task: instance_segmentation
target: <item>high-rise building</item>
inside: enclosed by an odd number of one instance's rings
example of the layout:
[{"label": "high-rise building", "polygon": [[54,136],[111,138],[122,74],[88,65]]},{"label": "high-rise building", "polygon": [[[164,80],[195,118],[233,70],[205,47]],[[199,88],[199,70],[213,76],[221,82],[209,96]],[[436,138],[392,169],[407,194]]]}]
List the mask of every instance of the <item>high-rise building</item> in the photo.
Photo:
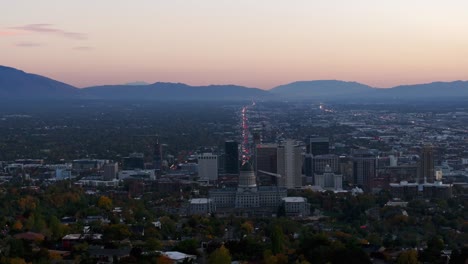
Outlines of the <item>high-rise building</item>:
[{"label": "high-rise building", "polygon": [[277,161],[277,169],[279,177],[278,181],[278,185],[282,187],[291,188],[298,188],[302,186],[302,150],[300,146],[296,144],[294,140],[287,140],[278,146]]},{"label": "high-rise building", "polygon": [[124,157],[123,160],[123,170],[128,170],[141,169],[141,170],[145,169],[144,162],[144,155],[141,153],[132,153],[128,156],[130,157]]},{"label": "high-rise building", "polygon": [[156,142],[154,146],[153,157],[153,163],[154,169],[158,172],[161,170],[162,166],[162,147],[160,143],[159,142],[159,138],[160,137],[156,138]]},{"label": "high-rise building", "polygon": [[324,155],[317,155],[313,157],[313,170],[314,174],[318,173],[322,173],[325,172],[325,168],[328,166],[331,170],[331,172],[335,173],[339,172],[339,158],[337,155],[331,154],[326,154]]},{"label": "high-rise building", "polygon": [[277,162],[278,144],[261,144],[256,146],[255,164],[256,174],[258,178],[260,185],[276,185],[276,178],[264,173],[265,172],[273,173],[277,173]]},{"label": "high-rise building", "polygon": [[311,154],[315,156],[318,155],[322,155],[329,154],[329,138],[325,137],[319,137],[309,136],[306,140],[306,152],[307,154]]},{"label": "high-rise building", "polygon": [[217,155],[215,155],[211,153],[203,153],[197,156],[198,164],[198,173],[200,180],[209,181],[214,181],[218,179],[218,164]]},{"label": "high-rise building", "polygon": [[238,174],[239,172],[239,146],[238,142],[234,141],[226,141],[225,144],[225,158],[224,156],[225,164],[224,162],[225,173],[230,174]]},{"label": "high-rise building", "polygon": [[315,173],[319,173],[323,172],[323,167],[321,171],[315,170],[314,165],[314,157],[316,156],[329,154],[329,139],[326,137],[320,137],[310,136],[305,139],[306,147],[306,152],[304,158],[304,174],[309,177],[313,177]]},{"label": "high-rise building", "polygon": [[118,163],[114,162],[106,164],[103,167],[103,179],[106,180],[115,180],[118,172]]},{"label": "high-rise building", "polygon": [[435,174],[434,167],[434,150],[432,145],[424,145],[422,150],[420,162],[420,172],[419,183],[425,183],[423,182],[433,183],[434,181]]},{"label": "high-rise building", "polygon": [[372,187],[372,182],[376,176],[377,160],[375,156],[371,153],[355,153],[353,156],[353,173],[354,183],[363,187],[366,191],[370,191]]},{"label": "high-rise building", "polygon": [[308,153],[305,153],[304,156],[303,173],[304,171],[305,176],[310,177],[312,177],[314,173],[313,170],[313,155]]}]

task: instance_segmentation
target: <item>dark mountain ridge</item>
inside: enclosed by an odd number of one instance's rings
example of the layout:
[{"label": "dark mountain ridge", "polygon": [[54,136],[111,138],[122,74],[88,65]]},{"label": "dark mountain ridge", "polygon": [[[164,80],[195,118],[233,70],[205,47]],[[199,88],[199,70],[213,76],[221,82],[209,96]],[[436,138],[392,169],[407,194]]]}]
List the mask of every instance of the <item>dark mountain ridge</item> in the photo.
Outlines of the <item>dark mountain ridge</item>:
[{"label": "dark mountain ridge", "polygon": [[158,82],[146,85],[111,85],[97,86],[79,89],[68,84],[45,77],[4,66],[0,66],[0,98],[10,100],[42,100],[51,99],[55,100],[70,99],[123,100],[160,100],[191,101],[262,100],[331,100],[369,102],[390,100],[397,101],[413,100],[468,99],[468,81],[440,82],[412,85],[405,85],[384,89],[375,88],[361,83],[335,80],[300,81],[278,86],[268,90],[264,90],[235,85],[222,85],[192,86],[181,83]]},{"label": "dark mountain ridge", "polygon": [[80,93],[79,89],[70,85],[42,76],[34,74],[26,73],[23,71],[10,67],[0,66],[0,95],[2,98],[13,99],[55,99],[74,98],[78,98]]}]

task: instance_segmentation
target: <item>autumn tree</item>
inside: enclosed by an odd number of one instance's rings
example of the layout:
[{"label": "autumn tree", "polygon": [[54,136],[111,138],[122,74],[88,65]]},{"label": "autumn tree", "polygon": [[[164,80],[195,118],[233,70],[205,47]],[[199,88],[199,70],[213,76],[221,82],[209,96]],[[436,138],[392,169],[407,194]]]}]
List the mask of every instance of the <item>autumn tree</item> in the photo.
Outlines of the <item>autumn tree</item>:
[{"label": "autumn tree", "polygon": [[109,197],[105,196],[100,196],[100,197],[97,203],[98,207],[105,210],[109,210],[108,211],[112,209],[112,201]]},{"label": "autumn tree", "polygon": [[231,256],[229,250],[222,245],[222,246],[210,254],[208,263],[211,264],[230,264],[231,262]]},{"label": "autumn tree", "polygon": [[418,255],[416,250],[408,250],[403,252],[398,256],[396,264],[417,264],[419,263],[418,259]]},{"label": "autumn tree", "polygon": [[250,234],[252,233],[254,229],[253,225],[251,221],[247,221],[245,222],[241,225],[241,229],[244,234]]},{"label": "autumn tree", "polygon": [[158,264],[171,264],[175,262],[166,256],[162,255],[157,257],[156,262]]}]

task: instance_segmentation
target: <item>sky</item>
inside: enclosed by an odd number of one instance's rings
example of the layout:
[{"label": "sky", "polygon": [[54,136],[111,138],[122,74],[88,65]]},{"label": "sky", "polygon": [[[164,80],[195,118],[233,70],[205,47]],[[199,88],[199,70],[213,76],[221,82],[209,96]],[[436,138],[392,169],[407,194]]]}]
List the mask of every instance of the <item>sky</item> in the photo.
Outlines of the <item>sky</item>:
[{"label": "sky", "polygon": [[222,84],[235,84],[266,89],[296,81],[330,79],[361,82],[372,86],[385,88],[397,85],[468,79],[468,0],[393,0],[389,1],[363,0],[170,0],[86,0],[74,1],[52,0],[31,1],[27,0],[0,0],[0,64],[49,77],[79,87],[108,84],[118,84],[136,81],[155,82],[181,82],[193,85]]}]

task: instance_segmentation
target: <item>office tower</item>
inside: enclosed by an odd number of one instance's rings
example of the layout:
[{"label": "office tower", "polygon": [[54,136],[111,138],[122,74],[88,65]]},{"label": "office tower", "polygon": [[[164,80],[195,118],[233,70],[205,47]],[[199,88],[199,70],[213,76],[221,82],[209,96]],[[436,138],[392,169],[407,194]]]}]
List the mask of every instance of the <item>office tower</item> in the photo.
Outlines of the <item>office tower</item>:
[{"label": "office tower", "polygon": [[153,163],[154,169],[158,172],[161,170],[162,166],[162,147],[160,143],[159,144],[159,139],[157,136],[156,141],[156,142],[154,146],[153,157]]},{"label": "office tower", "polygon": [[376,176],[376,172],[377,162],[375,155],[361,151],[361,152],[353,154],[353,173],[354,183],[363,187],[365,191],[370,191],[372,187],[372,182]]},{"label": "office tower", "polygon": [[323,172],[323,167],[321,171],[316,171],[314,167],[314,156],[325,155],[329,154],[329,139],[325,137],[320,137],[310,136],[305,139],[306,149],[306,153],[304,157],[304,174],[309,177],[313,177],[315,173]]},{"label": "office tower", "polygon": [[282,187],[291,188],[298,188],[302,186],[302,154],[301,147],[292,140],[287,140],[278,146],[277,161],[277,169],[279,177],[278,185]]},{"label": "office tower", "polygon": [[260,185],[276,185],[276,178],[263,172],[267,172],[277,174],[277,154],[278,144],[261,144],[256,146],[255,164],[256,174],[258,178]]},{"label": "office tower", "polygon": [[140,169],[144,169],[144,155],[141,153],[133,153],[128,156],[130,157],[124,157],[123,160],[123,170],[129,170]]},{"label": "office tower", "polygon": [[335,173],[339,172],[339,158],[337,155],[331,154],[326,154],[324,155],[317,155],[313,157],[313,173],[321,173],[325,172],[325,168],[328,166],[331,170],[331,172]]},{"label": "office tower", "polygon": [[326,137],[319,137],[309,136],[306,140],[306,152],[307,154],[311,154],[315,156],[318,155],[322,155],[329,154],[329,139]]},{"label": "office tower", "polygon": [[218,179],[218,164],[217,155],[215,155],[211,153],[203,153],[197,156],[198,164],[198,173],[200,180],[209,181],[214,181]]},{"label": "office tower", "polygon": [[224,165],[225,169],[225,173],[230,174],[238,174],[239,172],[239,146],[238,142],[234,141],[226,141],[225,144],[225,158],[224,156],[225,161]]},{"label": "office tower", "polygon": [[304,156],[304,160],[303,169],[304,175],[308,177],[312,177],[314,175],[313,168],[313,155],[311,154],[305,153]]},{"label": "office tower", "polygon": [[225,165],[226,163],[225,158],[225,154],[224,152],[220,153],[219,152],[217,153],[218,157],[218,174],[224,174],[225,172]]},{"label": "office tower", "polygon": [[423,182],[433,183],[434,181],[435,174],[434,167],[434,153],[433,146],[431,145],[424,145],[422,150],[420,162],[420,172],[419,183],[425,183]]},{"label": "office tower", "polygon": [[112,163],[105,164],[103,167],[103,179],[107,181],[113,180],[117,178],[116,177],[118,170],[118,163],[114,162],[110,162]]}]

